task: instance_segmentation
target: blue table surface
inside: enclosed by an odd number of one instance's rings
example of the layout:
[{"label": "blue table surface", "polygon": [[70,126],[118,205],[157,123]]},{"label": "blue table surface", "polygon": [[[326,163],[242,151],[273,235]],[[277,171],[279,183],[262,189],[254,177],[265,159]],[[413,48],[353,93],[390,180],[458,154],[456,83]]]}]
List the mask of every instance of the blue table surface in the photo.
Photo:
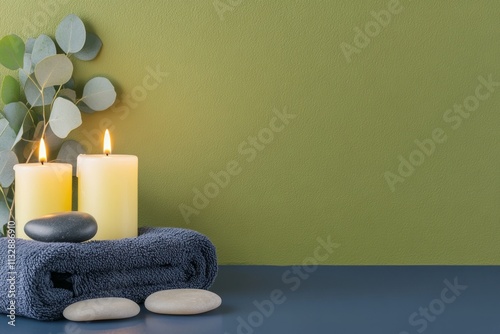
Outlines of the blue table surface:
[{"label": "blue table surface", "polygon": [[94,334],[105,333],[124,334],[147,333],[219,333],[223,334],[282,333],[357,333],[410,334],[417,333],[456,334],[469,333],[479,334],[500,333],[500,266],[348,266],[292,267],[261,266],[221,266],[219,274],[211,290],[222,296],[223,303],[218,309],[201,315],[185,316],[158,315],[147,311],[141,304],[141,313],[132,319],[78,323],[64,320],[43,322],[17,316],[15,327],[7,325],[7,318],[4,314],[0,323],[0,333]]}]

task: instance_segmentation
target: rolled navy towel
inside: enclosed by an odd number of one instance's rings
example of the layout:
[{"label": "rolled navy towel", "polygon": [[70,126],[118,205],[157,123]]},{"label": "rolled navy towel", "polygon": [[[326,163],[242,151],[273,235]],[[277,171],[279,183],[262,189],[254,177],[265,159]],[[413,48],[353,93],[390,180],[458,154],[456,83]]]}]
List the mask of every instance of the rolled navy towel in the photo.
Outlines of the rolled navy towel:
[{"label": "rolled navy towel", "polygon": [[[194,231],[180,228],[162,228],[144,227],[139,229],[139,237],[116,240],[94,241],[83,243],[57,243],[15,239],[15,275],[10,274],[8,259],[9,251],[8,238],[0,238],[0,312],[8,315],[10,302],[15,300],[15,314],[41,320],[53,320],[61,318],[64,307],[81,300],[105,297],[125,297],[139,303],[152,293],[161,290],[184,288],[207,289],[214,281],[218,268],[215,247],[206,236]],[[8,291],[14,287],[15,299]]]}]

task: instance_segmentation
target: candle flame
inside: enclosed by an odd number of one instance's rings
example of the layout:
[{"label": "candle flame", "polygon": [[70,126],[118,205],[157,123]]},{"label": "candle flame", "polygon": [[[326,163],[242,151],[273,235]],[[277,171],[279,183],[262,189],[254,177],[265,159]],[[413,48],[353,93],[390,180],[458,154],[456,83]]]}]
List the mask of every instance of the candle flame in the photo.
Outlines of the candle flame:
[{"label": "candle flame", "polygon": [[47,161],[47,157],[45,143],[43,138],[42,138],[39,145],[39,161],[42,165]]},{"label": "candle flame", "polygon": [[106,129],[104,137],[104,142],[103,153],[107,155],[111,154],[111,143],[109,131],[110,130]]}]

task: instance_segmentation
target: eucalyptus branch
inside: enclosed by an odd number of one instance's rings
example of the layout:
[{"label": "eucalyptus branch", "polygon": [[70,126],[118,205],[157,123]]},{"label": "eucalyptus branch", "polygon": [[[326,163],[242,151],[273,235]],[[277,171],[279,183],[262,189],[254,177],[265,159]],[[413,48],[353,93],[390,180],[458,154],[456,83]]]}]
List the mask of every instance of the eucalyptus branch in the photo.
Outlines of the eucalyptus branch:
[{"label": "eucalyptus branch", "polygon": [[11,191],[12,189],[13,195],[12,203],[10,207],[10,208],[8,207],[8,203],[6,201],[6,204],[9,209],[9,218],[10,217],[14,219],[15,219],[15,217],[13,211],[13,210],[15,206],[15,196],[14,185],[13,183],[10,187]]},{"label": "eucalyptus branch", "polygon": [[31,158],[33,155],[36,149],[34,144],[29,155],[28,156],[27,161],[26,159],[26,163],[29,163]]},{"label": "eucalyptus branch", "polygon": [[58,89],[55,93],[50,105],[50,108],[51,110],[55,101],[58,96],[59,92],[60,92],[63,86],[64,85],[59,85]]},{"label": "eucalyptus branch", "polygon": [[[73,79],[74,69],[72,59],[87,61],[96,58],[103,44],[97,35],[87,32],[84,23],[77,16],[70,14],[63,19],[56,28],[56,42],[44,34],[31,41],[32,45],[30,49],[18,35],[9,35],[0,39],[0,64],[11,70],[16,71],[27,79],[18,81],[12,76],[3,81],[0,93],[4,106],[11,105],[2,120],[3,125],[7,131],[0,132],[0,142],[12,143],[10,151],[0,151],[0,176],[8,192],[2,188],[0,200],[4,200],[9,210],[9,216],[13,217],[14,200],[10,201],[14,191],[14,176],[11,169],[21,161],[30,162],[39,146],[38,140],[46,136],[49,124],[54,135],[62,140],[82,123],[82,106],[78,106],[84,97],[77,97],[74,89],[70,88],[61,96],[65,84]],[[112,83],[104,77],[94,77],[87,81],[83,89],[86,107],[94,112],[107,109],[115,102],[116,92]],[[72,141],[62,143],[59,150],[56,160],[71,161],[76,160],[75,153],[84,149],[81,145]],[[20,141],[23,145],[21,150],[15,148]],[[24,154],[28,149],[29,153],[25,159]],[[57,50],[63,51],[57,55]],[[53,91],[54,95],[48,98]]]},{"label": "eucalyptus branch", "polygon": [[[32,116],[31,113],[31,112],[33,109],[33,108],[30,104],[30,108],[28,108],[26,107],[28,111],[26,113],[23,118],[23,123],[22,121],[23,125],[25,121],[28,116],[31,118],[33,125],[35,122],[35,121]],[[24,104],[25,106],[27,105],[25,104]]]}]

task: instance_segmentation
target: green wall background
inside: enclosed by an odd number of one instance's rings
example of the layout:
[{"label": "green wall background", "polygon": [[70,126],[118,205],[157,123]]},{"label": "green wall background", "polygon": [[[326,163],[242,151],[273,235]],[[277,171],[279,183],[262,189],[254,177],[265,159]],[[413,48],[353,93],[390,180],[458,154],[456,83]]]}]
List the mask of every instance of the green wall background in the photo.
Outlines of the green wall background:
[{"label": "green wall background", "polygon": [[[15,33],[24,38],[43,33],[53,36],[58,22],[69,13],[75,13],[102,38],[104,46],[97,60],[87,63],[75,61],[76,76],[81,83],[95,75],[104,74],[117,85],[119,101],[111,110],[84,117],[84,125],[73,133],[73,137],[86,142],[93,152],[100,152],[100,144],[92,144],[89,135],[111,125],[115,152],[139,155],[140,166],[140,225],[189,227],[208,235],[217,246],[221,264],[301,264],[315,254],[319,238],[341,244],[328,257],[319,259],[324,264],[499,264],[500,238],[500,87],[479,88],[481,94],[491,93],[483,100],[472,99],[481,76],[500,82],[500,3],[493,1],[420,1],[400,0],[399,6],[393,1],[219,1],[227,6],[221,20],[212,0],[200,1],[55,1],[2,0],[0,35]],[[414,141],[430,138],[435,128],[441,128],[447,138],[401,183],[396,183],[394,193],[383,176],[386,171],[398,173],[399,155],[407,159],[417,147]],[[194,188],[202,189],[211,179],[209,173],[220,171],[235,159],[241,169],[206,207],[191,215],[187,224],[178,207],[182,203],[193,206]],[[240,154],[238,148],[250,136],[265,135],[275,109],[297,115],[249,162],[250,153]],[[457,116],[447,123],[443,118],[449,109],[466,102],[478,108],[458,125]],[[348,62],[341,48],[343,42],[355,46],[356,27],[366,28],[372,29],[369,43],[358,35],[358,49]],[[377,31],[371,13],[390,8],[395,12],[386,26]],[[145,91],[143,82],[153,87],[147,71],[157,69],[168,74],[156,88]]]}]

